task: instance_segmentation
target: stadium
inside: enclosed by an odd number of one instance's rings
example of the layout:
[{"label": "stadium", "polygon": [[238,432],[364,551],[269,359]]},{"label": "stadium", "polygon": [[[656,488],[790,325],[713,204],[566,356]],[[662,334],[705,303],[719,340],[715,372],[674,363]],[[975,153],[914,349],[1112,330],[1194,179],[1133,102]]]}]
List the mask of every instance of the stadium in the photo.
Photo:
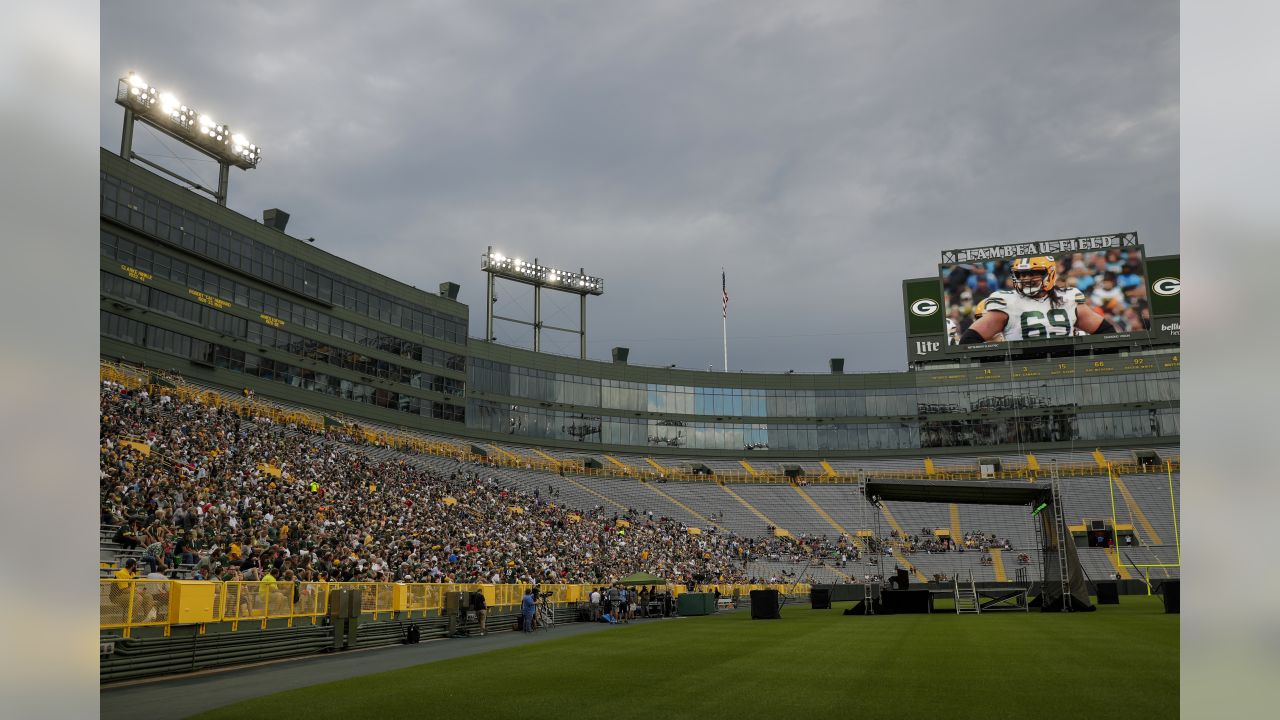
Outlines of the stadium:
[{"label": "stadium", "polygon": [[[253,218],[226,207],[230,170],[256,168],[260,148],[175,106],[139,76],[117,81],[126,126],[120,149],[100,149],[100,679],[103,717],[362,717],[442,711],[487,716],[590,714],[726,717],[846,712],[995,718],[1040,707],[1079,715],[1125,708],[1153,717],[1177,714],[1180,525],[1178,256],[1148,256],[1135,231],[964,248],[939,247],[939,264],[884,288],[902,301],[905,371],[860,372],[831,357],[826,373],[704,371],[632,364],[628,346],[613,347],[610,361],[586,358],[586,301],[603,291],[603,279],[506,257],[492,245],[480,257],[488,289],[484,337],[471,336],[472,308],[458,300],[459,277],[428,293],[288,234],[289,213],[274,207]],[[492,294],[497,281],[570,294],[582,305],[578,357],[541,351],[535,314],[533,348],[496,343]],[[130,147],[137,122],[214,158],[223,170],[217,191],[196,186],[138,157]],[[1007,315],[1003,332],[974,338],[974,324]],[[1035,295],[1024,276],[1028,259],[1041,260]],[[1016,308],[1043,301],[1048,313]]]}]

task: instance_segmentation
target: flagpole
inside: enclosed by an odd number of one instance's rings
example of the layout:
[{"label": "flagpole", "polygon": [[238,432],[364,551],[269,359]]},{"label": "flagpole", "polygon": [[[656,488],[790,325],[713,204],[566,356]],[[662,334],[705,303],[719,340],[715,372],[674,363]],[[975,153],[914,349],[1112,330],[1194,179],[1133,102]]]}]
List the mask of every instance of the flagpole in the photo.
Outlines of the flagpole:
[{"label": "flagpole", "polygon": [[722,317],[722,333],[724,352],[724,371],[728,373],[727,348],[727,312]]},{"label": "flagpole", "polygon": [[727,287],[727,283],[724,269],[722,266],[722,334],[724,358],[724,372],[728,373],[727,346],[727,306],[728,302]]}]

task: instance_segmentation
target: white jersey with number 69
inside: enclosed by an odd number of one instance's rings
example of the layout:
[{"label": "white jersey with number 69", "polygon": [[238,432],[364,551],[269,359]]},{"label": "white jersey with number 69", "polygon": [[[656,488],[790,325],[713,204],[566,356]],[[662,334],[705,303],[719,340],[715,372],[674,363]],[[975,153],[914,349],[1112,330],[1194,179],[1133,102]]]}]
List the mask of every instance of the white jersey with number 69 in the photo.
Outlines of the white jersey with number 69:
[{"label": "white jersey with number 69", "polygon": [[1055,308],[1049,298],[1028,298],[1013,290],[996,291],[987,298],[986,311],[1000,311],[1008,316],[1003,332],[1005,341],[1062,337],[1072,336],[1075,327],[1077,311],[1085,302],[1085,296],[1078,289],[1069,288],[1058,291],[1064,300]]}]

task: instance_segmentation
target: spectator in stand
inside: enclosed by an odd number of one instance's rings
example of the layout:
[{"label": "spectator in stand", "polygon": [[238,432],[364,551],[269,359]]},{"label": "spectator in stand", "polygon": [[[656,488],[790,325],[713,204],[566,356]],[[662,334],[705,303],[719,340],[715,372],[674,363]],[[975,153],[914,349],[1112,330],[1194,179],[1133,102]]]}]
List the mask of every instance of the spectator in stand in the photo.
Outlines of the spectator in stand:
[{"label": "spectator in stand", "polygon": [[113,535],[113,542],[127,549],[133,549],[138,547],[141,543],[139,536],[140,529],[138,520],[131,519],[120,524]]},{"label": "spectator in stand", "polygon": [[115,581],[111,583],[108,593],[110,602],[116,609],[119,620],[123,622],[127,619],[130,594],[133,580],[137,577],[137,561],[131,558],[126,560],[124,566],[117,569],[113,574]]},{"label": "spectator in stand", "polygon": [[269,612],[272,599],[278,599],[281,593],[277,584],[277,579],[272,573],[270,569],[262,569],[259,579],[260,583],[258,587],[260,596],[259,601],[259,605],[263,610]]},{"label": "spectator in stand", "polygon": [[214,567],[220,563],[222,559],[222,549],[218,547],[214,547],[207,552],[200,556],[196,562],[196,572],[200,574],[204,579],[209,579],[213,577]]},{"label": "spectator in stand", "polygon": [[[117,569],[114,574],[115,578],[122,581],[126,581],[131,580],[137,577],[137,561],[132,558],[128,558],[125,562],[123,567]],[[118,586],[121,589],[127,589],[127,585],[123,584]]]},{"label": "spectator in stand", "polygon": [[152,572],[164,564],[167,545],[167,535],[163,528],[159,525],[144,532],[143,537],[146,547],[144,553],[144,558]]},{"label": "spectator in stand", "polygon": [[[279,577],[287,570],[345,580],[376,575],[421,580],[508,583],[534,577],[581,583],[608,581],[640,569],[658,572],[680,583],[698,574],[728,582],[745,580],[744,567],[756,539],[711,532],[692,537],[678,520],[634,512],[606,515],[602,506],[586,511],[532,504],[530,496],[500,486],[483,465],[459,461],[452,470],[423,470],[403,461],[374,461],[353,447],[368,441],[336,431],[297,435],[265,418],[246,417],[176,397],[166,404],[118,386],[104,384],[101,405],[103,447],[101,493],[104,517],[141,520],[148,565],[196,562],[205,578],[228,572],[233,561],[243,569],[262,568]],[[119,444],[123,438],[144,438],[153,451],[147,456]],[[779,549],[796,547],[791,539],[770,539]],[[625,536],[616,533],[616,519],[630,520]],[[280,476],[263,472],[261,465],[280,469]],[[181,540],[177,547],[167,545],[169,537]]]},{"label": "spectator in stand", "polygon": [[173,553],[176,564],[195,564],[198,560],[197,556],[192,550],[193,542],[191,530],[184,530],[178,536],[176,540],[173,544]]}]

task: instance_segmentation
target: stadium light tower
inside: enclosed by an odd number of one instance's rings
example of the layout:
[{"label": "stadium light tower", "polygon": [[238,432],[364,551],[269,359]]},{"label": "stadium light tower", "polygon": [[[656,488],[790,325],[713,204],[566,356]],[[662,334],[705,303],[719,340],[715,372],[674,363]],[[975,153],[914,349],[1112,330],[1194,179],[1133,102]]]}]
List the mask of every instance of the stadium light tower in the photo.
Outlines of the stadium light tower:
[{"label": "stadium light tower", "polygon": [[[230,167],[234,166],[244,170],[255,169],[261,157],[261,148],[240,133],[183,103],[171,92],[163,92],[150,85],[136,73],[131,72],[118,80],[116,103],[125,109],[120,156],[127,160],[136,160],[186,183],[193,188],[209,194],[221,205],[226,206]],[[134,124],[138,120],[211,157],[219,163],[218,189],[212,190],[137,155],[132,150]]]},{"label": "stadium light tower", "polygon": [[[603,279],[586,274],[582,268],[577,272],[559,270],[539,265],[537,258],[530,262],[496,253],[491,246],[482,257],[481,269],[488,274],[486,305],[486,340],[493,341],[493,321],[497,319],[532,326],[534,330],[534,352],[541,351],[541,332],[544,327],[541,315],[541,290],[544,288],[578,295],[580,299],[580,327],[576,329],[544,326],[548,329],[578,334],[580,341],[580,357],[586,360],[586,300],[589,295],[602,295],[604,287]],[[498,277],[533,286],[534,290],[534,322],[494,315],[493,309],[495,281]]]}]

